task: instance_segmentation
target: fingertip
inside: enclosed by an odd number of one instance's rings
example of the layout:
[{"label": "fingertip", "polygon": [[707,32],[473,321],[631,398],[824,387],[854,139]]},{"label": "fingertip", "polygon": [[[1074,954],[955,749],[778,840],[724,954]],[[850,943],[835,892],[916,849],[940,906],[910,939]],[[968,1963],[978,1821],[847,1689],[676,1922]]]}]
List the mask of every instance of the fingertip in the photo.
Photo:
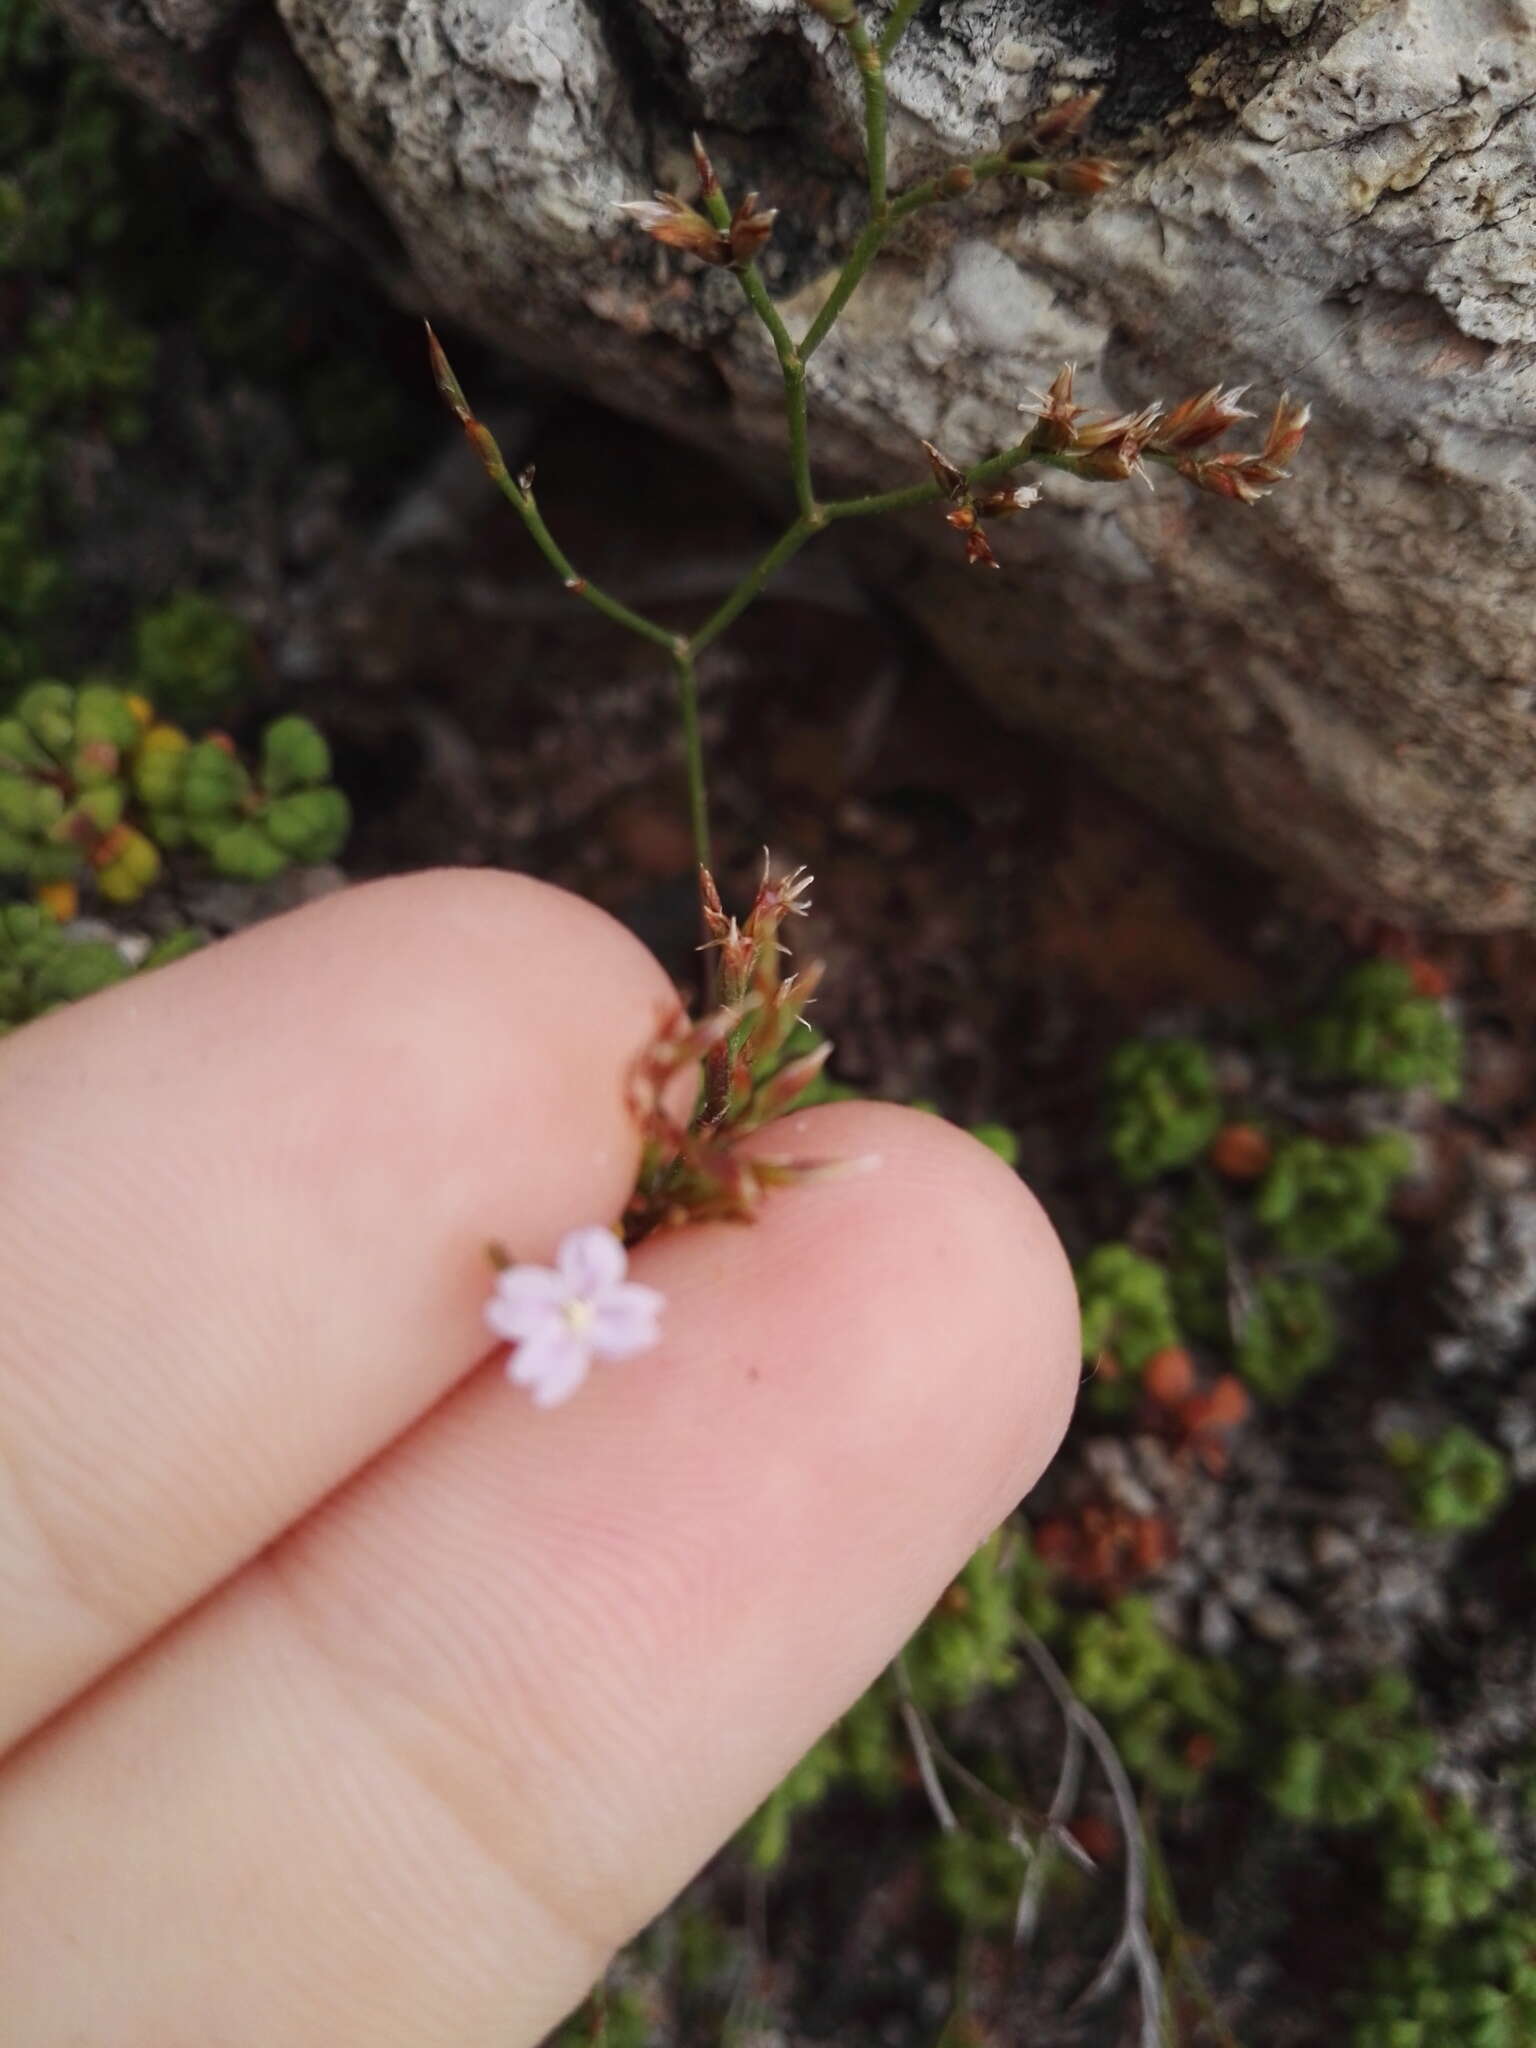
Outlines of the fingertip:
[{"label": "fingertip", "polygon": [[796,1268],[811,1305],[830,1317],[867,1317],[870,1294],[889,1293],[899,1304],[905,1339],[894,1355],[913,1361],[920,1378],[910,1389],[919,1411],[931,1413],[934,1404],[990,1417],[997,1456],[995,1482],[978,1496],[978,1538],[1029,1489],[1053,1456],[1069,1424],[1081,1376],[1077,1288],[1059,1236],[1031,1188],[996,1153],[941,1116],[889,1103],[851,1102],[817,1107],[784,1119],[753,1140],[757,1149],[797,1158],[868,1163],[845,1179],[790,1192],[774,1219],[782,1259],[784,1237],[802,1247]]},{"label": "fingertip", "polygon": [[[632,1189],[641,1143],[627,1100],[628,1071],[676,998],[659,964],[602,910],[537,881],[490,871],[439,871],[342,891],[72,1007],[7,1040],[0,1112],[8,1174],[0,1179],[0,1283],[8,1307],[0,1360],[0,1437],[20,1483],[0,1490],[0,1631],[11,1667],[0,1703],[0,1742],[13,1738],[239,1565],[428,1409],[484,1355],[485,1242],[503,1239],[520,1260],[543,1260],[567,1230],[616,1218]],[[81,1246],[89,1252],[90,1286],[79,1285]]]}]

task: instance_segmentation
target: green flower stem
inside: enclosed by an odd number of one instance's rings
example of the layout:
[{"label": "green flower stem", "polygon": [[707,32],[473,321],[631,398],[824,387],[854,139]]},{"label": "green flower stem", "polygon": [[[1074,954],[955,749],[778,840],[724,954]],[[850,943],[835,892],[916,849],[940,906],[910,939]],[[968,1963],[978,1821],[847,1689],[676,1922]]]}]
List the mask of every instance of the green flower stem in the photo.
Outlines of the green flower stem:
[{"label": "green flower stem", "polygon": [[882,59],[888,59],[902,37],[921,4],[923,0],[898,0],[879,39],[878,47]]},{"label": "green flower stem", "polygon": [[[795,521],[744,577],[711,617],[687,640],[688,651],[695,656],[712,644],[759,595],[774,575],[815,535],[833,521],[911,508],[938,500],[944,491],[936,479],[883,493],[823,503]],[[1029,461],[1057,466],[1056,457],[1033,448],[1029,437],[965,470],[966,482],[973,486],[992,482]]]},{"label": "green flower stem", "polygon": [[828,508],[816,508],[813,513],[799,517],[747,573],[720,606],[691,637],[688,643],[689,652],[696,656],[716,640],[761,592],[771,579],[827,521]]},{"label": "green flower stem", "polygon": [[912,213],[932,204],[966,196],[978,183],[1004,176],[1042,179],[1052,167],[1042,160],[1013,161],[999,152],[954,167],[912,188],[875,214],[857,239],[825,303],[800,344],[801,363],[807,363],[835,323],[891,231]]},{"label": "green flower stem", "polygon": [[711,853],[707,790],[699,719],[697,682],[693,650],[686,638],[644,617],[579,576],[543,520],[531,490],[521,487],[498,457],[486,465],[500,488],[519,513],[539,548],[572,594],[579,596],[612,622],[667,650],[673,661],[677,684],[689,798],[690,823],[696,860],[701,869],[711,866]]},{"label": "green flower stem", "polygon": [[792,478],[798,511],[803,519],[815,513],[815,498],[808,451],[806,390],[803,359],[772,300],[756,263],[750,263],[738,272],[745,294],[767,328],[774,346],[783,379]]},{"label": "green flower stem", "polygon": [[[932,502],[944,495],[943,488],[935,478],[925,482],[882,493],[828,502],[820,509],[826,522],[902,510]],[[1042,462],[1056,466],[1051,455],[1031,447],[1031,438],[1027,436],[1019,443],[969,468],[964,472],[967,484],[974,487],[995,481],[1026,462]]]},{"label": "green flower stem", "polygon": [[856,16],[844,27],[843,32],[859,71],[864,101],[868,182],[872,217],[878,221],[887,213],[887,101],[882,48],[872,41],[860,17]]},{"label": "green flower stem", "polygon": [[686,649],[687,639],[632,610],[580,575],[553,537],[543,519],[531,490],[524,490],[509,473],[498,454],[493,462],[488,455],[483,458],[492,479],[515,508],[540,550],[562,580],[567,590],[616,624],[661,647],[677,660]]},{"label": "green flower stem", "polygon": [[[798,510],[802,518],[812,515],[816,506],[809,461],[805,381],[803,358],[772,300],[757,263],[749,262],[734,267],[744,294],[769,334],[780,368],[784,388],[792,480]],[[723,232],[729,232],[732,211],[718,186],[703,195],[703,204],[713,224]]]},{"label": "green flower stem", "polygon": [[[755,565],[687,644],[695,656],[720,636],[807,541],[833,521],[906,509],[937,501],[944,493],[936,478],[883,493],[823,503],[795,521]],[[1061,467],[1052,455],[1034,449],[1028,437],[964,471],[967,483],[974,486],[992,482],[1029,461]]]},{"label": "green flower stem", "polygon": [[697,679],[692,651],[684,647],[674,647],[673,654],[685,755],[685,768],[689,794],[690,822],[696,863],[700,869],[710,869],[712,865],[707,787],[699,718]]}]

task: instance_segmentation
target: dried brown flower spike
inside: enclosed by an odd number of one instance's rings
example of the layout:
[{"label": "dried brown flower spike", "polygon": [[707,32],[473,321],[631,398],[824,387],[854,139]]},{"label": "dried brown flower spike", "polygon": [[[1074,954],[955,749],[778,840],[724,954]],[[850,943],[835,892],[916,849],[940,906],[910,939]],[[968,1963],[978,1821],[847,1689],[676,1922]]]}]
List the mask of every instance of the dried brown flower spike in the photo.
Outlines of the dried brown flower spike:
[{"label": "dried brown flower spike", "polygon": [[724,266],[734,261],[730,237],[675,195],[658,191],[652,201],[628,201],[619,203],[618,210],[628,215],[642,230],[660,243],[692,255],[711,265]]},{"label": "dried brown flower spike", "polygon": [[[716,952],[719,1007],[696,1024],[680,1008],[660,1031],[633,1071],[630,1098],[645,1147],[637,1187],[625,1216],[625,1239],[632,1244],[656,1228],[700,1220],[753,1221],[769,1188],[835,1178],[868,1168],[868,1160],[808,1161],[739,1150],[741,1140],[797,1106],[824,1066],[832,1048],[826,1041],[800,1051],[792,1044],[821,975],[818,963],[795,975],[783,972],[788,950],[779,937],[788,920],[807,911],[810,876],[800,869],[775,878],[765,853],[764,875],[747,916],[741,923],[725,913],[712,875],[701,869],[700,888],[708,948]],[[703,1084],[686,1122],[668,1107],[668,1097],[678,1076],[703,1064]]]},{"label": "dried brown flower spike", "polygon": [[963,535],[967,563],[999,568],[982,524],[982,515],[995,518],[1006,517],[1035,503],[1041,493],[1032,485],[1016,486],[1010,483],[973,489],[962,471],[928,441],[921,443],[935,476],[949,502],[945,521]]},{"label": "dried brown flower spike", "polygon": [[1201,459],[1187,454],[1176,463],[1178,473],[1204,491],[1249,505],[1267,496],[1274,485],[1290,475],[1286,465],[1301,445],[1310,419],[1310,407],[1283,396],[1276,407],[1262,450],[1257,453],[1227,452]]},{"label": "dried brown flower spike", "polygon": [[652,201],[621,201],[618,208],[655,240],[695,256],[709,265],[742,267],[752,262],[771,237],[778,210],[761,207],[758,194],[750,191],[727,218],[718,175],[699,135],[692,136],[692,152],[700,183],[700,198],[712,217],[701,214],[676,195],[658,191]]}]

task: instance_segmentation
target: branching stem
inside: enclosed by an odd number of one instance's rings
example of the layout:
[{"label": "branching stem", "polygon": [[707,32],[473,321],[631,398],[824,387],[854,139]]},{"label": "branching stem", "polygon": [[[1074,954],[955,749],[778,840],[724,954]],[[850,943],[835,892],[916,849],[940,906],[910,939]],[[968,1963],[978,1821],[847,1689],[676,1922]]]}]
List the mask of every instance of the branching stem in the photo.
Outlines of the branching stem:
[{"label": "branching stem", "polygon": [[685,770],[689,795],[690,826],[696,865],[701,869],[712,869],[712,859],[707,784],[699,717],[697,677],[692,652],[686,645],[674,645],[672,652],[678,691],[679,712],[684,744]]},{"label": "branching stem", "polygon": [[872,220],[881,221],[887,214],[887,103],[883,48],[872,40],[860,17],[855,15],[843,32],[859,72],[864,101],[867,171]]},{"label": "branching stem", "polygon": [[553,537],[540,512],[531,488],[525,488],[511,476],[498,456],[496,466],[486,463],[492,478],[517,511],[540,550],[562,580],[566,589],[612,622],[661,647],[677,659],[686,647],[685,639],[620,602],[578,572]]},{"label": "branching stem", "polygon": [[[734,266],[745,297],[765,327],[774,349],[783,380],[791,475],[798,512],[803,520],[815,512],[815,496],[809,461],[804,359],[772,299],[757,263],[750,261]],[[730,206],[717,186],[703,194],[703,204],[714,226],[728,233],[731,220]]]},{"label": "branching stem", "polygon": [[922,3],[922,0],[898,0],[879,38],[878,48],[883,59],[888,59],[899,42]]},{"label": "branching stem", "polygon": [[806,384],[803,358],[772,301],[756,263],[746,265],[740,273],[743,290],[769,332],[778,360],[784,386],[791,478],[800,517],[809,518],[815,511],[815,497],[808,450]]},{"label": "branching stem", "polygon": [[[1050,166],[993,155],[940,173],[893,200],[888,199],[886,61],[915,14],[921,0],[897,0],[878,39],[872,38],[857,13],[841,29],[862,78],[871,216],[804,340],[797,344],[773,301],[758,265],[749,259],[733,265],[744,295],[768,334],[781,372],[796,519],[693,634],[680,634],[624,604],[579,573],[549,531],[533,494],[531,471],[514,477],[489,430],[475,417],[435,337],[429,334],[436,380],[493,481],[518,513],[532,538],[568,591],[613,623],[668,652],[676,677],[695,855],[701,868],[711,866],[707,793],[700,727],[696,660],[760,594],[774,575],[815,535],[836,521],[914,507],[937,500],[944,489],[935,479],[881,493],[817,504],[810,460],[807,419],[806,364],[837,319],[888,235],[909,215],[925,206],[967,194],[979,180],[1005,175],[1044,176]],[[1026,439],[966,471],[969,484],[984,484],[1028,461],[1052,461]],[[727,236],[732,229],[732,211],[706,163],[702,203],[713,225]]]},{"label": "branching stem", "polygon": [[828,296],[800,344],[801,360],[807,364],[837,321],[872,262],[892,232],[906,217],[928,206],[967,196],[979,183],[1007,175],[1038,180],[1048,175],[1051,166],[1043,160],[1013,160],[999,152],[940,172],[876,211],[856,240]]}]

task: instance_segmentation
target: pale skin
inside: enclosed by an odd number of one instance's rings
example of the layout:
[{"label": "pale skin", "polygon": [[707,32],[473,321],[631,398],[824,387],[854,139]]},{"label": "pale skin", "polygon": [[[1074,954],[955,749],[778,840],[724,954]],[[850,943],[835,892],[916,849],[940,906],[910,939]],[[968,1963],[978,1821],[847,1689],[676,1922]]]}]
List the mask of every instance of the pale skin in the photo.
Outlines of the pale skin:
[{"label": "pale skin", "polygon": [[1036,1203],[997,1159],[934,1116],[864,1104],[809,1111],[760,1140],[813,1157],[878,1153],[878,1171],[776,1195],[758,1227],[686,1229],[642,1246],[633,1274],[668,1294],[664,1345],[644,1358],[604,1367],[567,1407],[541,1414],[506,1384],[481,1328],[488,1237],[542,1260],[567,1229],[618,1214],[637,1162],[621,1081],[670,995],[660,967],[603,913],[540,884],[496,874],[439,874],[353,890],[26,1028],[0,1047],[0,2022],[7,2048],[523,2048],[538,2041],[878,1671],[972,1549],[1038,1477],[1065,1427],[1078,1372],[1075,1304],[1068,1267]]}]

